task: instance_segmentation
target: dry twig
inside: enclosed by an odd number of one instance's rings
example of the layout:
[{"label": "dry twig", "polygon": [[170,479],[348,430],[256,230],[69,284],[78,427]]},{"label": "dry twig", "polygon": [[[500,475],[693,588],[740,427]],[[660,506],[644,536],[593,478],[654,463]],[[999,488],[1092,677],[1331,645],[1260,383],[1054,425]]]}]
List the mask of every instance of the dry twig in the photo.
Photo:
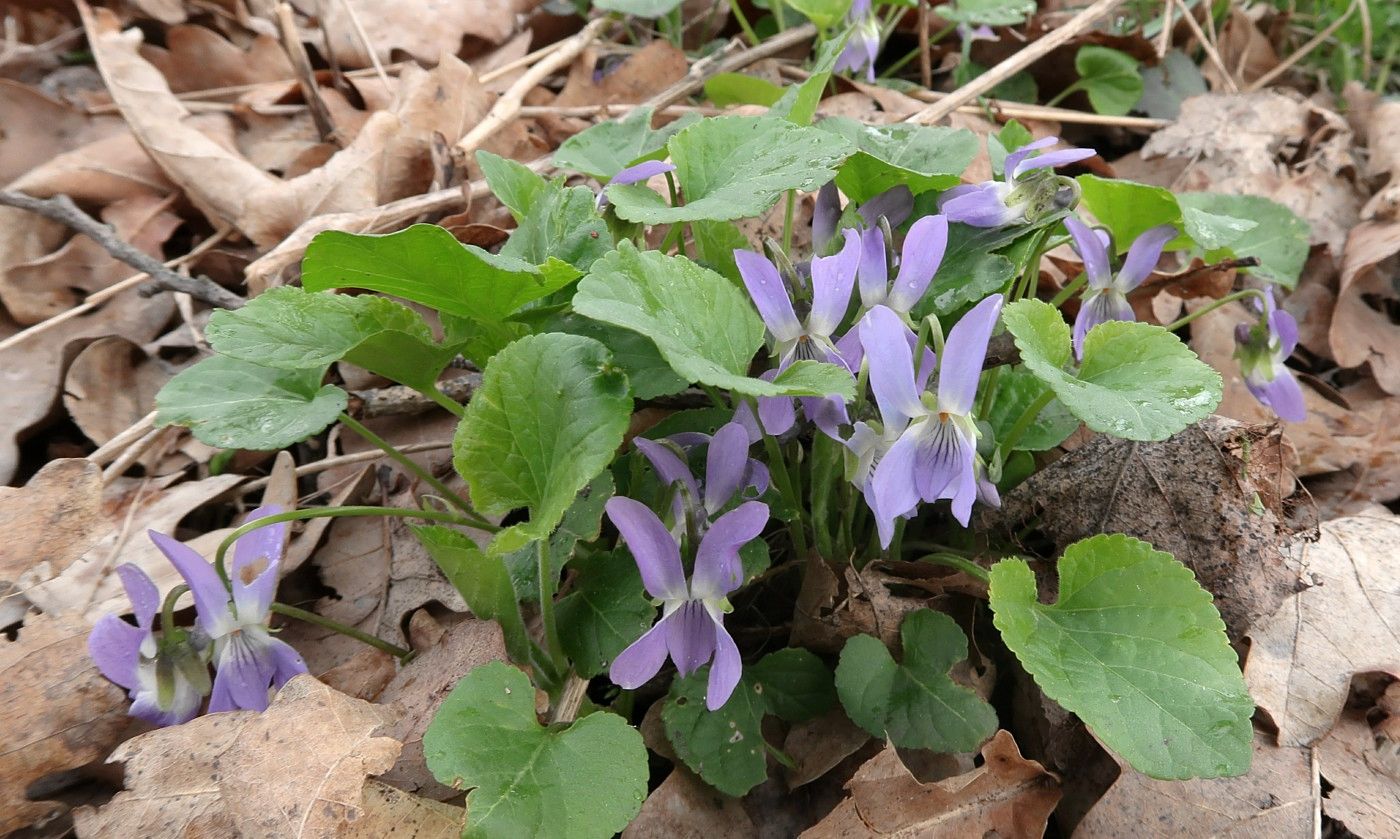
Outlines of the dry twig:
[{"label": "dry twig", "polygon": [[179,291],[217,307],[235,309],[245,304],[244,299],[207,278],[182,276],[120,238],[112,227],[97,220],[83,211],[67,196],[61,194],[47,199],[35,197],[24,193],[6,190],[0,192],[0,204],[25,210],[61,223],[93,240],[116,259],[148,275],[151,279],[152,294],[161,291]]}]

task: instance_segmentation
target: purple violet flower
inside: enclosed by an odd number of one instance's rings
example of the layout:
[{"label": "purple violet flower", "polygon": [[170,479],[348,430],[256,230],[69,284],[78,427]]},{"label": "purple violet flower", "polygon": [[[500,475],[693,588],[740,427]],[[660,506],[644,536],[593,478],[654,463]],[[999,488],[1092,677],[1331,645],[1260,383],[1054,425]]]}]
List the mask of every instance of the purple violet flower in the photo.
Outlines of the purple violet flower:
[{"label": "purple violet flower", "polygon": [[1300,386],[1285,363],[1298,344],[1298,326],[1292,314],[1276,307],[1272,286],[1265,289],[1260,320],[1251,328],[1243,324],[1237,325],[1235,335],[1237,346],[1236,354],[1246,386],[1260,403],[1269,408],[1281,419],[1288,422],[1304,422],[1307,418],[1307,409]]},{"label": "purple violet flower", "polygon": [[[654,176],[665,173],[675,171],[675,165],[661,160],[647,160],[625,168],[616,173],[609,181],[609,185],[627,185],[645,181]],[[600,212],[608,206],[609,202],[605,192],[600,190],[596,202],[596,207]]]},{"label": "purple violet flower", "polygon": [[[871,197],[856,208],[856,212],[865,228],[878,226],[881,218],[885,218],[891,227],[897,227],[908,218],[913,209],[914,197],[908,186],[900,184]],[[821,187],[815,200],[813,219],[813,252],[819,254],[826,253],[842,215],[839,192],[833,179]]]},{"label": "purple violet flower", "polygon": [[[684,489],[673,500],[674,527],[681,533],[689,524],[698,534],[707,528],[710,520],[746,488],[752,487],[761,495],[768,487],[770,478],[767,466],[747,455],[751,441],[749,431],[739,421],[731,421],[717,430],[713,436],[700,433],[678,434],[661,441],[639,437],[634,439],[635,445],[648,460],[663,483],[669,486],[678,484]],[[684,456],[684,451],[698,445],[707,445],[705,479],[702,485],[691,472]]]},{"label": "purple violet flower", "polygon": [[956,27],[957,34],[961,41],[971,43],[979,40],[994,41],[999,41],[999,38],[991,27],[986,24],[979,25],[974,28],[965,22],[959,22]]},{"label": "purple violet flower", "polygon": [[190,643],[188,633],[165,626],[159,639],[151,629],[161,604],[159,592],[150,577],[137,565],[125,562],[116,569],[133,608],[135,626],[112,614],[102,616],[93,627],[88,640],[89,654],[103,675],[128,691],[132,703],[128,714],[159,726],[176,725],[190,720],[197,714],[204,695],[210,691],[207,665]]},{"label": "purple violet flower", "polygon": [[674,537],[651,509],[632,499],[619,496],[608,500],[605,510],[633,554],[647,592],[664,607],[660,621],[617,656],[610,668],[610,679],[625,689],[636,689],[656,675],[669,655],[683,677],[714,660],[707,682],[706,707],[716,711],[727,702],[741,678],[742,664],[737,645],[724,627],[723,616],[731,609],[727,598],[742,582],[743,574],[738,551],[746,543],[760,535],[770,516],[767,505],[752,500],[719,517],[704,534],[695,550],[694,571],[687,585],[680,550]]},{"label": "purple violet flower", "polygon": [[[231,594],[213,567],[192,549],[167,535],[151,531],[150,537],[185,580],[195,600],[197,625],[213,643],[213,663],[216,669],[208,711],[213,712],[241,709],[264,711],[269,703],[268,692],[308,669],[304,661],[290,645],[272,636],[267,624],[277,584],[287,525],[279,522],[245,534],[235,542],[230,570]],[[282,511],[280,507],[268,505],[249,513],[248,522]]]},{"label": "purple violet flower", "polygon": [[882,546],[887,548],[893,536],[895,518],[914,512],[919,503],[950,498],[954,517],[966,527],[974,501],[981,497],[986,503],[999,504],[995,489],[985,478],[976,450],[979,433],[971,414],[989,339],[1004,301],[1001,294],[989,296],[962,317],[950,332],[940,360],[936,394],[927,393],[916,378],[912,349],[901,327],[904,321],[886,306],[873,308],[859,326],[861,340],[869,362],[870,382],[882,418],[885,440],[899,434],[875,464],[870,479],[873,507]]},{"label": "purple violet flower", "polygon": [[1126,296],[1151,274],[1166,244],[1178,234],[1173,225],[1162,225],[1148,229],[1134,240],[1117,275],[1111,272],[1107,235],[1096,229],[1091,229],[1073,215],[1063,221],[1071,236],[1073,249],[1081,256],[1088,285],[1074,324],[1073,343],[1076,358],[1081,358],[1084,338],[1093,327],[1108,321],[1132,321],[1136,318]]},{"label": "purple violet flower", "polygon": [[856,72],[864,70],[868,83],[875,83],[875,65],[880,49],[880,22],[872,7],[871,0],[854,0],[846,15],[847,23],[854,28],[834,67],[836,72],[849,71]]},{"label": "purple violet flower", "polygon": [[939,209],[951,220],[977,227],[992,228],[1035,220],[1054,206],[1057,194],[1064,185],[1072,186],[1074,182],[1059,178],[1053,172],[1053,168],[1093,157],[1097,153],[1094,149],[1071,148],[1058,150],[1032,157],[1032,152],[1052,146],[1060,141],[1057,137],[1047,137],[1028,144],[1007,155],[1004,165],[1004,180],[956,186],[946,191],[938,200]]},{"label": "purple violet flower", "polygon": [[889,262],[888,248],[882,228],[874,227],[861,232],[861,251],[858,274],[861,303],[866,309],[883,305],[906,317],[923,296],[942,262],[948,242],[948,219],[942,215],[931,215],[918,219],[910,228],[904,240],[901,256],[897,261],[898,271],[892,286],[888,279]]}]

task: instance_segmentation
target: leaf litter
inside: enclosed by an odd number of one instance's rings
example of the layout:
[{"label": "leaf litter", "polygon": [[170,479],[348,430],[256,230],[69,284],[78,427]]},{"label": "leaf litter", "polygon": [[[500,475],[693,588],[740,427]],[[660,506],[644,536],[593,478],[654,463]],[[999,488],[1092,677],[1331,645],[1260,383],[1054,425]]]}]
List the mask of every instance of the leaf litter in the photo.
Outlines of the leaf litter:
[{"label": "leaf litter", "polygon": [[[1291,50],[1278,17],[1236,4],[1209,33],[1219,64],[1178,26],[1165,34],[1210,89],[1183,97],[1169,125],[1114,127],[1121,156],[1095,168],[1183,191],[1258,195],[1285,205],[1307,223],[1311,253],[1285,306],[1299,316],[1304,336],[1291,364],[1304,375],[1308,420],[1280,427],[1251,399],[1232,359],[1234,326],[1253,317],[1242,306],[1222,308],[1190,324],[1193,348],[1225,377],[1220,417],[1163,441],[1134,443],[1080,433],[1039,457],[1045,468],[1012,492],[993,523],[1039,550],[1108,531],[1133,534],[1182,559],[1216,597],[1259,710],[1251,773],[1234,779],[1156,782],[1124,767],[1099,798],[1070,802],[1075,761],[1102,757],[1072,714],[1057,721],[1075,753],[1037,756],[1031,730],[999,731],[946,776],[924,781],[908,768],[921,763],[832,711],[796,723],[769,717],[763,737],[793,764],[742,800],[720,795],[680,762],[652,790],[624,836],[767,835],[758,802],[776,801],[771,824],[800,825],[806,836],[1043,835],[1105,836],[1230,831],[1286,836],[1342,828],[1357,836],[1392,836],[1400,826],[1400,795],[1370,679],[1400,679],[1390,564],[1400,537],[1391,511],[1400,499],[1400,333],[1393,276],[1400,261],[1400,108],[1349,88],[1342,99],[1279,63]],[[455,682],[474,667],[507,658],[495,626],[481,620],[397,519],[314,520],[297,525],[282,586],[303,607],[415,650],[409,664],[303,622],[278,624],[318,676],[289,681],[266,712],[233,711],[145,733],[85,655],[84,638],[96,617],[128,608],[114,569],[134,562],[166,590],[180,580],[144,535],[146,529],[173,533],[207,557],[258,495],[247,483],[277,473],[285,503],[382,501],[409,507],[434,491],[387,458],[363,459],[296,476],[286,471],[369,453],[346,429],[293,446],[280,474],[264,452],[222,452],[146,421],[159,386],[205,353],[202,304],[167,293],[139,297],[129,267],[51,219],[0,206],[0,475],[0,520],[8,540],[0,555],[0,698],[13,710],[0,754],[0,832],[59,819],[83,836],[175,834],[270,836],[459,836],[466,817],[458,792],[432,778],[423,759],[423,730]],[[156,260],[192,256],[186,269],[250,294],[294,280],[303,224],[388,232],[420,218],[495,246],[513,221],[480,183],[477,162],[452,152],[534,63],[527,52],[559,43],[581,25],[529,3],[332,2],[316,16],[295,16],[294,42],[317,63],[310,79],[298,79],[296,52],[257,4],[214,15],[203,3],[145,2],[17,12],[0,56],[0,179],[10,191],[69,196]],[[532,163],[592,123],[658,96],[706,65],[660,36],[634,50],[601,40],[530,85],[481,148]],[[901,620],[932,604],[956,615],[989,682],[1005,651],[979,649],[988,620],[967,607],[986,587],[938,565],[883,562],[808,576],[783,632],[828,655],[859,634],[897,649]],[[818,109],[880,125],[925,107],[931,94],[918,85],[896,91],[842,79]],[[384,393],[386,380],[344,370],[337,374],[404,420],[375,426],[394,443],[429,444],[451,437],[453,417]],[[1038,137],[1074,131],[1075,112],[1002,100],[997,122],[958,112],[952,124],[991,134],[1012,114]],[[741,34],[726,4],[684,3],[686,49],[703,33]],[[1202,284],[1176,288],[1138,312],[1162,323],[1203,306]],[[987,54],[934,48],[944,71],[976,56],[994,63],[1024,48],[1005,39]],[[772,80],[800,79],[801,48],[766,67]],[[1066,14],[1047,2],[1024,32],[1039,37]],[[1068,83],[1044,60],[1024,76],[1052,91]],[[1111,43],[1155,64],[1155,47],[1137,34]],[[92,64],[75,69],[49,44],[87,46]],[[415,459],[448,480],[447,448]],[[980,152],[963,179],[986,180],[993,162]],[[783,231],[781,203],[760,224],[766,235]],[[1065,282],[1081,270],[1076,255],[1059,250]],[[95,805],[68,811],[76,789],[93,792]],[[982,684],[970,665],[951,674],[968,688]],[[898,21],[896,37],[912,39],[916,14]],[[122,285],[78,318],[70,309]],[[122,781],[97,767],[103,759],[123,764]],[[813,209],[800,205],[799,243]],[[435,194],[438,204],[394,205]]]}]

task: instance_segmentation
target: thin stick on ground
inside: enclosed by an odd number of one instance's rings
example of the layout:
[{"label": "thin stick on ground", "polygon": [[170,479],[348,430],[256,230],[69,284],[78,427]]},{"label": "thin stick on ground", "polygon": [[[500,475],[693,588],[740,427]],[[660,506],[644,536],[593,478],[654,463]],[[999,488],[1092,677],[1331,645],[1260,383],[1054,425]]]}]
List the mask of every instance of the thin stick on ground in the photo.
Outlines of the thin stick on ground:
[{"label": "thin stick on ground", "polygon": [[1244,92],[1255,92],[1269,84],[1316,49],[1339,28],[1346,23],[1354,11],[1365,6],[1364,0],[1354,0],[1345,12],[1301,47],[1286,58],[1276,66],[1247,86]]},{"label": "thin stick on ground", "polygon": [[1216,49],[1211,39],[1207,37],[1200,25],[1196,20],[1191,9],[1185,8],[1182,17],[1196,40],[1205,52],[1207,57],[1220,73],[1223,82],[1231,93],[1239,93],[1239,88],[1232,74]]},{"label": "thin stick on ground", "polygon": [[[388,456],[381,450],[375,449],[349,454],[329,457],[311,463],[296,467],[293,476],[300,478],[341,466],[384,459]],[[441,450],[451,448],[453,440],[444,440],[435,442],[405,444],[397,447],[400,452],[407,454],[426,451]],[[248,494],[265,488],[270,483],[271,477],[264,477],[240,486],[237,491],[241,494]]]},{"label": "thin stick on ground", "polygon": [[559,48],[535,64],[514,83],[496,102],[483,120],[457,142],[456,148],[464,158],[470,158],[477,148],[498,130],[516,118],[523,103],[524,96],[552,73],[573,61],[594,39],[610,20],[604,17],[595,19],[582,30],[561,44]]},{"label": "thin stick on ground", "polygon": [[1068,43],[1118,7],[1124,4],[1127,0],[1097,0],[1093,4],[1078,13],[1065,24],[1033,42],[960,88],[944,99],[910,116],[905,122],[929,124],[942,120],[964,105],[983,95],[1060,46]]},{"label": "thin stick on ground", "polygon": [[121,239],[112,227],[97,220],[83,211],[66,195],[61,194],[50,198],[38,198],[25,193],[0,190],[0,204],[28,211],[61,223],[93,240],[116,259],[148,275],[159,290],[184,292],[194,298],[218,307],[234,309],[241,307],[247,301],[205,277],[186,277],[168,268],[159,261]]},{"label": "thin stick on ground", "polygon": [[[692,65],[686,76],[663,91],[648,99],[643,105],[657,109],[673,105],[701,88],[706,80],[718,74],[740,70],[758,61],[775,55],[815,37],[816,25],[807,24],[784,31],[756,46],[745,48],[715,62],[705,58]],[[735,42],[731,42],[725,51],[732,47]],[[717,53],[712,59],[724,53]]]},{"label": "thin stick on ground", "polygon": [[[72,319],[88,313],[109,299],[150,280],[148,273],[141,272],[91,294],[81,304],[31,326],[18,333],[0,341],[0,351],[6,350]],[[164,263],[165,267],[172,268],[191,263],[228,237],[232,229],[227,226],[200,243],[188,253]]]}]

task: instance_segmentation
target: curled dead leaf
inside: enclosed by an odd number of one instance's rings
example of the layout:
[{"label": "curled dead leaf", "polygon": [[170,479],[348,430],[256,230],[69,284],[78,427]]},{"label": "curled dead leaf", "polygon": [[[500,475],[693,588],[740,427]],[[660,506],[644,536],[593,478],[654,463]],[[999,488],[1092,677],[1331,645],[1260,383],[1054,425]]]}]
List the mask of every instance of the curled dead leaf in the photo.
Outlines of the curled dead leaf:
[{"label": "curled dead leaf", "polygon": [[1388,311],[1400,305],[1400,297],[1392,283],[1400,251],[1400,223],[1375,221],[1358,224],[1349,234],[1343,256],[1340,288],[1329,335],[1332,350],[1339,366],[1352,367],[1368,364],[1376,381],[1387,393],[1400,394],[1400,332]]},{"label": "curled dead leaf", "polygon": [[1378,754],[1375,737],[1370,726],[1359,712],[1349,711],[1343,715],[1331,732],[1317,746],[1320,773],[1331,788],[1322,799],[1322,809],[1327,816],[1340,822],[1351,834],[1362,837],[1400,836],[1400,779],[1387,772],[1385,760]]},{"label": "curled dead leaf", "polygon": [[716,791],[683,766],[678,765],[660,786],[648,796],[637,816],[622,833],[622,839],[715,839],[719,837],[753,836],[756,832],[755,825],[739,801]]}]

